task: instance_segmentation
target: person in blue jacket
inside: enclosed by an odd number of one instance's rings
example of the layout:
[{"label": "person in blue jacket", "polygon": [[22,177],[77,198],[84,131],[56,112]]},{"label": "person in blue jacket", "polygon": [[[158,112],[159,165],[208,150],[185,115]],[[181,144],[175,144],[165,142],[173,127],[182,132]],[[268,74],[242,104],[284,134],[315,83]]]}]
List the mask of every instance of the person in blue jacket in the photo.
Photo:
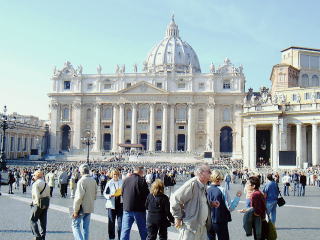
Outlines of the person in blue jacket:
[{"label": "person in blue jacket", "polygon": [[224,179],[223,174],[218,170],[213,170],[211,177],[211,184],[207,191],[207,195],[208,201],[210,205],[216,207],[211,207],[211,227],[208,231],[208,240],[215,240],[217,235],[218,240],[229,240],[228,222],[232,221],[231,220],[231,214],[230,212],[234,210],[237,206],[240,200],[242,193],[241,191],[238,191],[235,198],[232,201],[228,192],[225,188],[221,187],[221,184]]}]

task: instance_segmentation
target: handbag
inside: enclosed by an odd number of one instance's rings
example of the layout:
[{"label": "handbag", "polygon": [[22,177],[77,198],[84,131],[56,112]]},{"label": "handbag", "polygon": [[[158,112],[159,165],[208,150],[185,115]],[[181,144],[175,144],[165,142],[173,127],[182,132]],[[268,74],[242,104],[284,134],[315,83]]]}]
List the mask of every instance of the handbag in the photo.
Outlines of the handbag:
[{"label": "handbag", "polygon": [[[277,205],[280,207],[284,205],[285,205],[286,201],[285,200],[282,196],[281,192],[279,191],[280,197],[278,197],[277,201]],[[277,189],[279,190],[279,188]]]},{"label": "handbag", "polygon": [[[39,208],[44,209],[50,208],[49,207],[50,198],[48,197],[43,197],[39,199]],[[45,185],[43,189],[40,193],[40,195],[42,194],[45,189],[47,184],[45,182]]]},{"label": "handbag", "polygon": [[268,218],[267,229],[266,237],[268,237],[265,239],[270,240],[276,240],[277,238],[277,234],[276,229],[270,218],[269,214],[267,214]]}]

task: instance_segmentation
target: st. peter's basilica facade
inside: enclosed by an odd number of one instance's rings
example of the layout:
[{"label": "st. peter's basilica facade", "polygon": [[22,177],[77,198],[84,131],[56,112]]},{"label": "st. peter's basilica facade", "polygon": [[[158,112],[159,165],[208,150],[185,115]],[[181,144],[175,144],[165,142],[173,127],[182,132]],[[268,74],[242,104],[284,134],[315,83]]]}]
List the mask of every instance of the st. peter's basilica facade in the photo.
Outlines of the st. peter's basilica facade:
[{"label": "st. peter's basilica facade", "polygon": [[52,78],[52,90],[49,94],[50,100],[50,114],[51,126],[50,153],[55,154],[62,150],[77,153],[83,149],[81,137],[89,131],[96,139],[92,148],[93,152],[114,151],[120,151],[120,144],[141,144],[146,151],[173,152],[179,151],[193,153],[213,152],[213,158],[224,154],[237,159],[242,158],[242,117],[245,82],[242,66],[236,67],[231,63],[229,59],[225,59],[221,66],[215,67],[212,63],[207,73],[202,73],[197,55],[191,46],[180,38],[178,27],[173,17],[166,30],[164,39],[154,46],[143,64],[141,73],[138,69],[138,65],[134,65],[131,72],[127,72],[125,65],[117,66],[114,73],[104,74],[100,65],[95,74],[84,74],[81,65],[74,69],[70,62],[65,63],[62,69],[55,69]]}]

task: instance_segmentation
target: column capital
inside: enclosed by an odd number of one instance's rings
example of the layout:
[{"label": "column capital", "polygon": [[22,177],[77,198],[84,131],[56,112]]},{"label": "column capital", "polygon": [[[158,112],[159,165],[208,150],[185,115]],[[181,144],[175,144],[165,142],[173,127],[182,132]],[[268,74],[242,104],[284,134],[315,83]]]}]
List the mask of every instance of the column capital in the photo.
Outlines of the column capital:
[{"label": "column capital", "polygon": [[112,103],[112,107],[117,108],[119,107],[119,104],[117,103]]},{"label": "column capital", "polygon": [[312,126],[317,127],[319,123],[318,122],[314,122],[313,121]]},{"label": "column capital", "polygon": [[132,108],[137,108],[138,104],[139,103],[134,103],[136,102],[132,103],[131,104]]},{"label": "column capital", "polygon": [[74,102],[73,104],[72,102],[72,107],[76,109],[81,109],[81,103],[79,102]]},{"label": "column capital", "polygon": [[95,103],[94,106],[94,108],[99,109],[102,107],[102,103]]},{"label": "column capital", "polygon": [[187,103],[187,106],[190,108],[194,108],[195,107],[195,103]]},{"label": "column capital", "polygon": [[149,107],[153,109],[155,108],[156,103],[149,103]]},{"label": "column capital", "polygon": [[208,103],[207,106],[208,109],[214,109],[215,107],[215,103]]},{"label": "column capital", "polygon": [[163,109],[166,108],[167,109],[169,105],[168,103],[163,103],[162,105]]},{"label": "column capital", "polygon": [[119,103],[119,105],[118,103],[119,107],[123,108],[125,104],[126,103]]}]

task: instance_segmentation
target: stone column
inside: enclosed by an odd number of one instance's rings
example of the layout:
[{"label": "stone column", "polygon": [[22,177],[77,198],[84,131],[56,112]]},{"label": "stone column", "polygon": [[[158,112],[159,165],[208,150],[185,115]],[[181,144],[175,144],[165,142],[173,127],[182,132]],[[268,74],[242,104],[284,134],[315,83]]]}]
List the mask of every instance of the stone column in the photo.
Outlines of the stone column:
[{"label": "stone column", "polygon": [[117,104],[113,105],[113,115],[112,132],[112,151],[114,152],[118,151],[118,134],[119,116],[119,108]]},{"label": "stone column", "polygon": [[124,134],[125,128],[124,124],[125,126],[124,117],[124,109],[125,105],[121,103],[119,109],[119,143],[122,144],[125,142],[124,137],[125,137]]},{"label": "stone column", "polygon": [[278,168],[279,164],[279,125],[278,123],[274,123],[273,125],[272,134],[272,152],[273,150],[272,157],[272,167],[274,168]]},{"label": "stone column", "polygon": [[297,123],[299,124],[296,124],[296,164],[298,168],[299,168],[303,167],[302,154],[302,148],[301,150],[302,144],[302,132],[301,123]]},{"label": "stone column", "polygon": [[250,127],[250,159],[250,167],[251,169],[255,169],[256,167],[256,126],[255,124],[251,124]]},{"label": "stone column", "polygon": [[59,142],[58,144],[59,138],[58,134],[59,128],[59,123],[60,119],[59,115],[59,104],[55,102],[51,103],[50,106],[51,111],[50,116],[51,127],[50,136],[50,151],[49,149],[50,154],[57,154],[59,150]]},{"label": "stone column", "polygon": [[133,144],[137,144],[137,105],[138,104],[134,103],[132,105],[132,116],[131,137],[131,143]]},{"label": "stone column", "polygon": [[281,151],[287,151],[289,147],[288,144],[288,128],[287,124],[283,118],[282,121],[280,123],[279,128],[280,136],[279,143],[280,141],[279,145],[280,145],[279,147]]},{"label": "stone column", "polygon": [[192,104],[188,104],[188,131],[187,150],[188,152],[192,152],[194,151],[194,147],[195,143],[194,144],[195,139],[195,135],[194,118],[194,105]]},{"label": "stone column", "polygon": [[81,148],[81,111],[81,103],[73,103],[72,107],[73,111],[73,121],[74,125],[73,132],[73,149],[75,149],[80,150]]},{"label": "stone column", "polygon": [[246,125],[245,127],[244,125],[244,133],[242,141],[243,145],[243,166],[249,168],[250,166],[250,154],[249,156],[250,150],[250,125]]},{"label": "stone column", "polygon": [[154,152],[155,150],[155,104],[150,104],[150,112],[149,133],[149,150],[150,152]]},{"label": "stone column", "polygon": [[215,104],[211,103],[207,105],[207,112],[206,123],[207,139],[206,143],[207,145],[206,149],[212,152],[212,157],[214,157],[215,135],[215,118],[214,113],[215,109]]},{"label": "stone column", "polygon": [[94,143],[93,150],[93,151],[97,152],[101,151],[101,104],[96,104],[95,107],[95,116],[94,127],[94,131],[96,139]]},{"label": "stone column", "polygon": [[317,123],[313,123],[312,126],[312,165],[314,166],[319,164],[318,157],[318,127]]},{"label": "stone column", "polygon": [[170,106],[170,123],[169,140],[170,145],[169,147],[169,151],[175,151],[176,147],[175,146],[175,105],[173,104],[171,105]]},{"label": "stone column", "polygon": [[167,152],[168,150],[168,132],[168,106],[165,102],[165,104],[163,104],[163,108],[162,125],[162,143],[161,145],[162,149],[160,149],[164,152]]}]

